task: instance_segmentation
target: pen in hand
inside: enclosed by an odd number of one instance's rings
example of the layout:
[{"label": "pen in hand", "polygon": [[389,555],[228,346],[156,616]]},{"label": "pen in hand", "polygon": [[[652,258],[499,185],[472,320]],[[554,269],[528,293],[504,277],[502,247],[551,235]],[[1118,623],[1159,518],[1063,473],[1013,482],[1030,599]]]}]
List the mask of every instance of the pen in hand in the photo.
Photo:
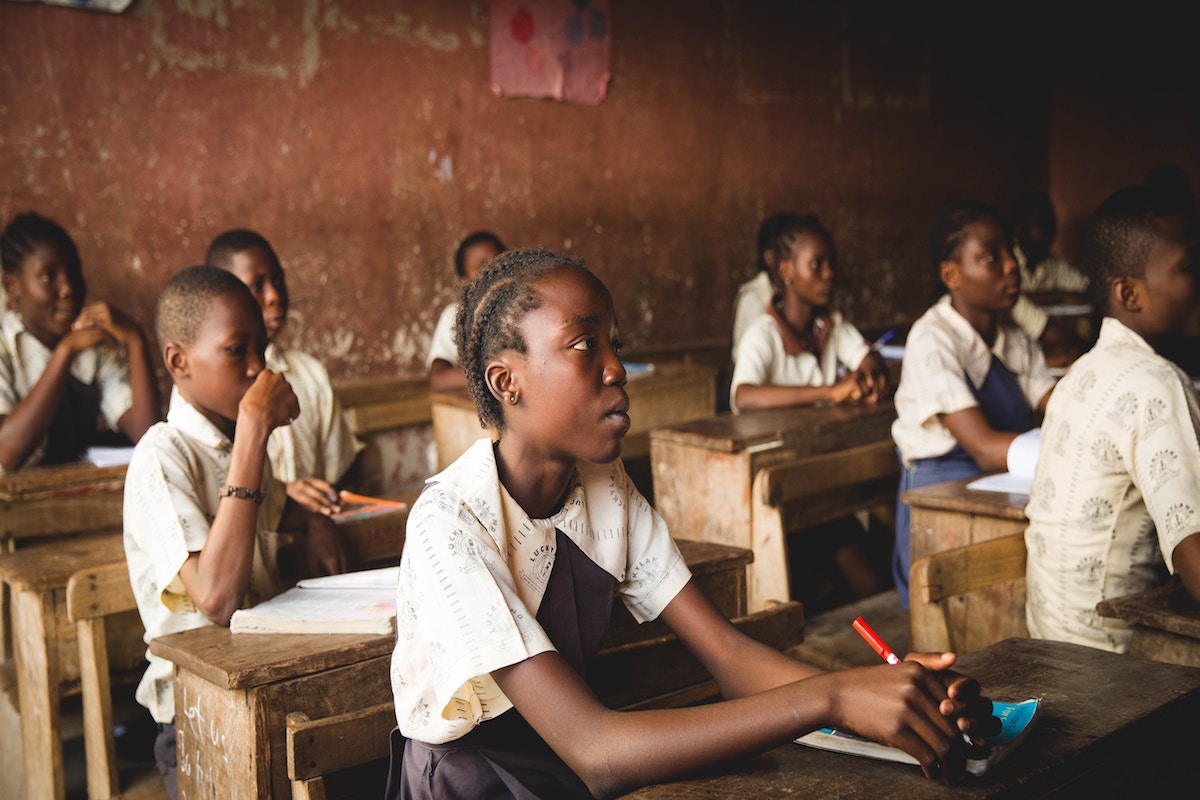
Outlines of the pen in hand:
[{"label": "pen in hand", "polygon": [[897,665],[902,661],[887,645],[865,621],[861,616],[856,618],[852,624],[854,628],[867,642],[888,664]]}]

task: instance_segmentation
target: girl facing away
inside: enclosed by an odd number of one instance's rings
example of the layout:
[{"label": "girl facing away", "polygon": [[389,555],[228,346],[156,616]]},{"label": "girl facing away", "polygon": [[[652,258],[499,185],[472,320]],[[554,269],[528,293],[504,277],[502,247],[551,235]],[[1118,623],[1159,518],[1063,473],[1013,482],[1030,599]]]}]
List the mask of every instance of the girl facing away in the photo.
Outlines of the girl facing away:
[{"label": "girl facing away", "polygon": [[788,213],[773,216],[774,224],[763,244],[765,261],[776,266],[780,287],[759,317],[744,331],[739,344],[730,390],[730,404],[733,411],[791,406],[824,401],[838,403],[850,400],[877,401],[888,394],[888,374],[882,358],[872,350],[857,329],[828,307],[832,297],[836,253],[831,235],[813,214],[801,216]]},{"label": "girl facing away", "polygon": [[84,303],[86,288],[76,244],[60,225],[32,212],[15,217],[0,235],[0,263],[9,306],[0,320],[0,473],[44,463],[53,464],[77,459],[107,431],[116,431],[135,444],[160,415],[158,392],[144,335],[136,322],[105,302]]},{"label": "girl facing away", "polygon": [[[932,263],[945,293],[912,327],[906,341],[901,377],[895,398],[897,417],[892,430],[903,466],[899,492],[1005,469],[1009,445],[1017,435],[1035,427],[1034,415],[1043,412],[1054,384],[1040,347],[1011,320],[1010,313],[1021,292],[1020,274],[1009,231],[996,211],[982,204],[966,203],[950,207],[937,221],[931,240]],[[903,607],[909,607],[910,510],[898,497],[893,574]]]},{"label": "girl facing away", "polygon": [[[459,353],[482,422],[501,431],[499,442],[482,439],[429,483],[411,512],[397,593],[397,641],[391,673],[400,737],[394,733],[389,798],[610,796],[771,748],[819,726],[842,726],[913,752],[929,776],[961,774],[960,733],[986,737],[998,728],[975,680],[951,672],[953,654],[914,656],[898,667],[882,666],[826,674],[742,635],[696,588],[662,520],[632,485],[617,457],[630,424],[613,299],[581,261],[545,250],[514,250],[495,258],[464,291],[455,326]],[[604,707],[586,681],[587,665],[599,648],[617,595],[638,621],[661,617],[714,676],[726,701],[683,709],[619,712]]]}]

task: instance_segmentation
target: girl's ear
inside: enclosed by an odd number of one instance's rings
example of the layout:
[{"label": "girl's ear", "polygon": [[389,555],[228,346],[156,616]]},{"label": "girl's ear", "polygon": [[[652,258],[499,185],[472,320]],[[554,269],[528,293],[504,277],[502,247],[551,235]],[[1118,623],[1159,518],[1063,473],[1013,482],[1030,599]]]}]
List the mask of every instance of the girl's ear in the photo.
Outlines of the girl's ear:
[{"label": "girl's ear", "polygon": [[19,283],[16,279],[16,275],[6,272],[2,274],[2,284],[5,295],[8,299],[10,306],[19,293]]},{"label": "girl's ear", "polygon": [[942,282],[948,289],[953,290],[958,289],[961,283],[961,277],[958,263],[950,260],[945,260],[940,263],[939,268],[939,276]]},{"label": "girl's ear", "polygon": [[501,357],[490,362],[485,368],[485,382],[491,394],[502,404],[506,405],[512,402],[512,398],[517,396],[518,389],[516,379],[508,359]]},{"label": "girl's ear", "polygon": [[795,266],[792,258],[781,262],[778,266],[778,276],[779,280],[783,285],[787,286],[791,284],[794,278]]},{"label": "girl's ear", "polygon": [[186,379],[190,373],[186,349],[175,342],[168,342],[163,351],[163,358],[165,367],[173,380]]},{"label": "girl's ear", "polygon": [[1130,313],[1139,313],[1141,310],[1139,281],[1135,278],[1124,276],[1120,276],[1113,280],[1110,290],[1110,300],[1116,308],[1121,308]]}]

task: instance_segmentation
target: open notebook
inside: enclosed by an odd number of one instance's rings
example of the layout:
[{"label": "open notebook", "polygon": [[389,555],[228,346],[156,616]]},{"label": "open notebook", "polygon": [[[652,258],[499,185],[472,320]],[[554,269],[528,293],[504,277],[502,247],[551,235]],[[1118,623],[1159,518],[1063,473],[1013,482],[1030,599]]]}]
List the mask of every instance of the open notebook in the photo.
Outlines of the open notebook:
[{"label": "open notebook", "polygon": [[400,567],[387,567],[299,581],[297,586],[255,606],[235,611],[230,621],[230,628],[233,633],[395,633],[396,586]]},{"label": "open notebook", "polygon": [[1007,456],[1008,471],[983,477],[968,484],[969,489],[1030,495],[1040,447],[1040,427],[1017,436],[1010,445]]}]

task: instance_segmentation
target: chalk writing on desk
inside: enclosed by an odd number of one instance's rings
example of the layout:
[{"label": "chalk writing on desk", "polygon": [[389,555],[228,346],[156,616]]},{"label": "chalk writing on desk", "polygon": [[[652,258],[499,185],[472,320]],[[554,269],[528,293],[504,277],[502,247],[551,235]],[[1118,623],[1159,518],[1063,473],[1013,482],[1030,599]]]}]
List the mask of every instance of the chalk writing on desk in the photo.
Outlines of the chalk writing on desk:
[{"label": "chalk writing on desk", "polygon": [[[201,786],[211,783],[211,779],[205,779],[206,765],[201,763],[201,756],[204,751],[203,740],[207,739],[220,754],[224,763],[229,764],[229,756],[225,746],[226,738],[220,727],[218,716],[214,714],[211,719],[206,719],[202,704],[203,695],[190,699],[188,689],[185,685],[179,695],[183,705],[183,714],[176,713],[176,737],[178,770],[181,775],[192,777],[194,785]],[[186,799],[186,793],[181,785],[180,790],[180,799]],[[193,742],[198,743],[196,747],[192,747]]]}]

